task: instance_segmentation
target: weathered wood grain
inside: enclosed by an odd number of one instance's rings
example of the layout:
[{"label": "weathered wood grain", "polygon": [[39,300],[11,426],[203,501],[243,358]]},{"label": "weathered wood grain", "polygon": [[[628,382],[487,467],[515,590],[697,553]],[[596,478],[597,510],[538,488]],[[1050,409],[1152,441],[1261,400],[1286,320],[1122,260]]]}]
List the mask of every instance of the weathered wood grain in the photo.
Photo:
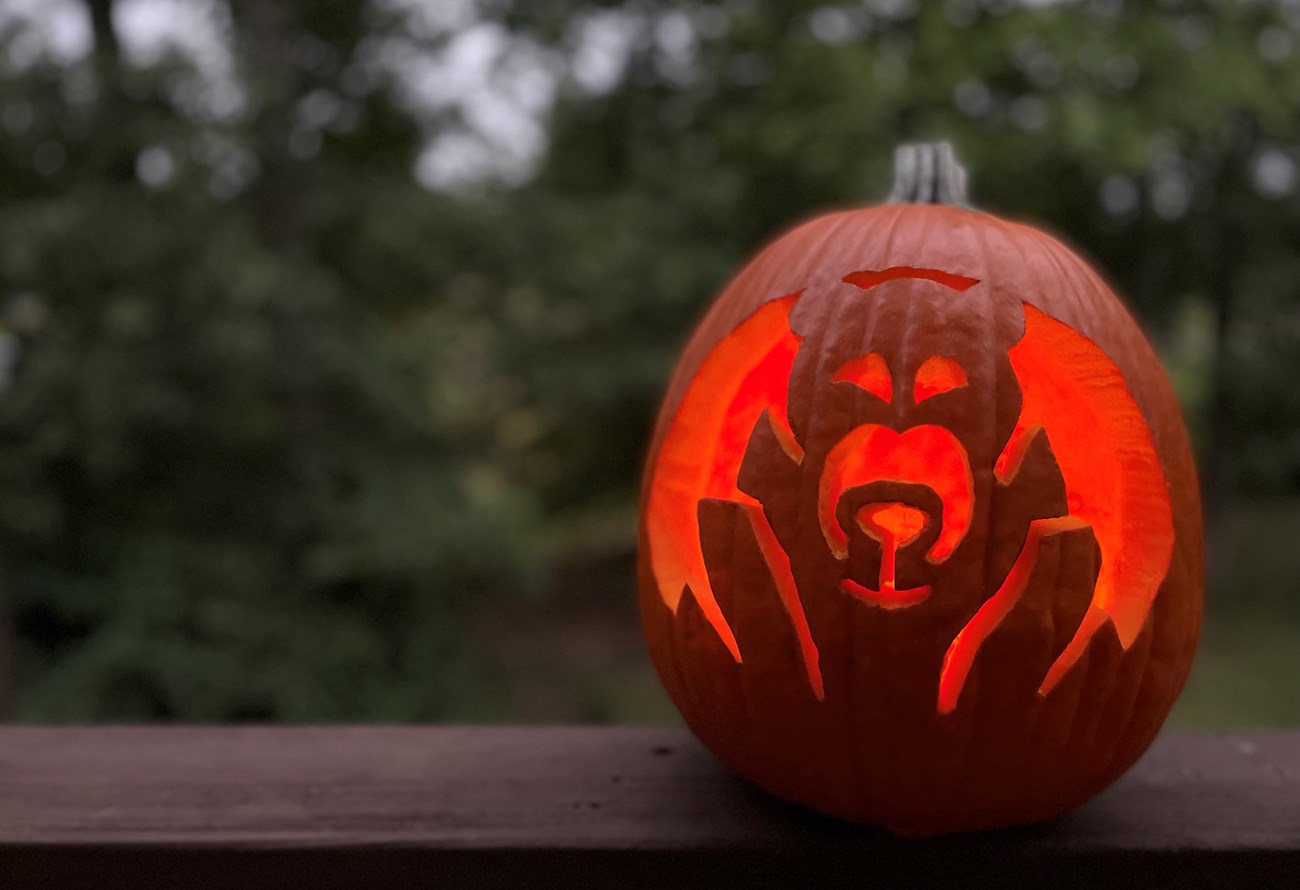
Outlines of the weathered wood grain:
[{"label": "weathered wood grain", "polygon": [[1015,830],[928,841],[899,841],[872,829],[834,822],[774,801],[727,773],[683,730],[664,728],[524,727],[12,727],[0,729],[0,887],[131,887],[672,886],[1073,886],[1300,887],[1300,732],[1165,735],[1127,776],[1091,804],[1053,823]]}]

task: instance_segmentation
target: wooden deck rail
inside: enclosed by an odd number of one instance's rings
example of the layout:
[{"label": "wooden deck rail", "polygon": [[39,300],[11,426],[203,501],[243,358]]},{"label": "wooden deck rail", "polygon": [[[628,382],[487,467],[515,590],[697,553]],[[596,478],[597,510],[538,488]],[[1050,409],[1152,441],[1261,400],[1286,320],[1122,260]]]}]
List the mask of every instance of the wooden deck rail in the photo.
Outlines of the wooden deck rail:
[{"label": "wooden deck rail", "polygon": [[1047,825],[931,841],[899,841],[874,830],[831,821],[776,802],[728,774],[683,730],[667,728],[525,727],[353,727],[11,727],[0,729],[0,888],[188,888],[549,887],[778,887],[879,886],[1126,887],[1300,888],[1300,732],[1165,735],[1122,781],[1083,809]]}]

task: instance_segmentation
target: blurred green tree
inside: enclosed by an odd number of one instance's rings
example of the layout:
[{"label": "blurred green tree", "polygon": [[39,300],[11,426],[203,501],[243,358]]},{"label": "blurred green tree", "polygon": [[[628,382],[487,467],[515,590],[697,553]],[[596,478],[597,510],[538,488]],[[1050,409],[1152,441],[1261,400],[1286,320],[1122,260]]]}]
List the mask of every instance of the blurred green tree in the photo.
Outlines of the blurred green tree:
[{"label": "blurred green tree", "polygon": [[493,481],[480,430],[441,422],[430,408],[440,395],[427,356],[476,348],[435,317],[413,342],[404,321],[427,316],[436,292],[425,260],[444,225],[439,200],[415,190],[410,172],[420,133],[381,88],[347,67],[363,31],[360,3],[247,2],[231,7],[237,95],[218,108],[187,60],[174,56],[142,69],[122,60],[108,0],[95,0],[95,54],[78,65],[34,64],[0,79],[0,104],[12,126],[0,149],[0,264],[8,325],[22,351],[0,409],[0,510],[12,616],[21,643],[16,712],[28,718],[430,718],[473,708],[472,678],[458,668],[451,611],[460,599],[509,586],[523,566],[528,502]]}]

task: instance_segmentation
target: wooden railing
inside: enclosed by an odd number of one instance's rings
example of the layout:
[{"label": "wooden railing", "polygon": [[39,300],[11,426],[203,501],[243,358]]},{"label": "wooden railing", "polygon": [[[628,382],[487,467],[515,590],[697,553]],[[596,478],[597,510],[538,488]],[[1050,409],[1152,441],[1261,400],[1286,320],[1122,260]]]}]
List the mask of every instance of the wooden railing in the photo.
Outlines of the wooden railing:
[{"label": "wooden railing", "polygon": [[662,728],[358,727],[321,728],[12,727],[0,729],[0,888],[203,888],[538,887],[750,887],[817,888],[833,886],[1051,887],[1300,888],[1300,733],[1166,734],[1122,781],[1079,811],[1046,825],[937,840],[903,842],[871,829],[832,821],[774,801],[727,773],[683,730]]}]

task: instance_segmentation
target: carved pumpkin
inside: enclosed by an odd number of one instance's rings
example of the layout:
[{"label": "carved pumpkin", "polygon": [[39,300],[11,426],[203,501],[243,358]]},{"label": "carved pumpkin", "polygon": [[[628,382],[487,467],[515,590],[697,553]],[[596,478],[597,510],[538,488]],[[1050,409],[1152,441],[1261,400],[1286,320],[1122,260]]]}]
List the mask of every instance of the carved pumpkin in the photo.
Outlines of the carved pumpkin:
[{"label": "carved pumpkin", "polygon": [[768,245],[726,287],[689,342],[669,386],[652,443],[643,493],[639,567],[642,617],[650,651],[665,686],[692,730],[723,762],[777,796],[836,816],[875,823],[904,835],[1003,827],[1052,817],[1089,799],[1126,770],[1152,740],[1184,682],[1198,635],[1202,597],[1201,518],[1192,456],[1174,395],[1153,351],[1122,304],[1092,269],[1061,243],[1035,229],[958,206],[965,180],[946,145],[902,147],[893,204],[817,217]]}]

